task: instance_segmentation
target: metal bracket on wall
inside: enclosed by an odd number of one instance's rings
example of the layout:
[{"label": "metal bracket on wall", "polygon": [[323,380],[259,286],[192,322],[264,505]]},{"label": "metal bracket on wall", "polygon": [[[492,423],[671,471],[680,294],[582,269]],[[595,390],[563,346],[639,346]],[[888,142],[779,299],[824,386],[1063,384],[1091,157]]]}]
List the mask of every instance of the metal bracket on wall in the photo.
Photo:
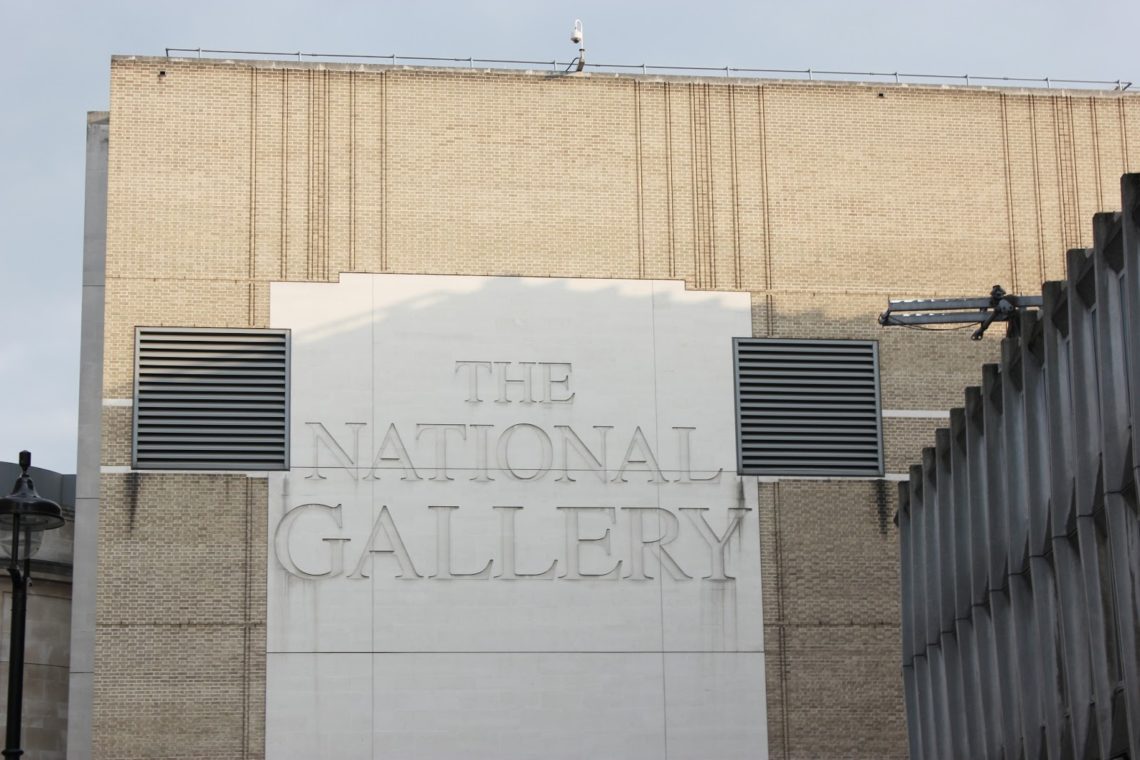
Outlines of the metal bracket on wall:
[{"label": "metal bracket on wall", "polygon": [[906,300],[889,300],[887,309],[877,318],[881,326],[899,326],[931,329],[924,326],[940,324],[964,324],[981,323],[971,336],[972,340],[980,340],[993,322],[998,321],[1008,322],[1011,330],[1016,329],[1018,321],[1011,318],[1024,309],[1039,308],[1042,304],[1042,296],[1018,296],[1007,294],[1000,285],[994,285],[989,297]]}]

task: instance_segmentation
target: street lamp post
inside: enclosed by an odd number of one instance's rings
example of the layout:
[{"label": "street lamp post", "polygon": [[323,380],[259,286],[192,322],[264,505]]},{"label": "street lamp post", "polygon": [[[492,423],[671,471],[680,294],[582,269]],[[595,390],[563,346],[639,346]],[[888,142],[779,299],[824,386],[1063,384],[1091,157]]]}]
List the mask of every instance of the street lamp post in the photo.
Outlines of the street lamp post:
[{"label": "street lamp post", "polygon": [[[20,451],[19,464],[22,471],[9,495],[0,499],[0,527],[11,531],[8,571],[12,581],[11,633],[7,701],[7,721],[5,747],[2,753],[4,758],[19,758],[22,754],[21,737],[24,655],[27,598],[33,533],[60,528],[64,523],[61,507],[57,503],[39,496],[27,471],[31,463],[31,454],[27,451]],[[21,536],[23,540],[24,556],[21,563]]]}]

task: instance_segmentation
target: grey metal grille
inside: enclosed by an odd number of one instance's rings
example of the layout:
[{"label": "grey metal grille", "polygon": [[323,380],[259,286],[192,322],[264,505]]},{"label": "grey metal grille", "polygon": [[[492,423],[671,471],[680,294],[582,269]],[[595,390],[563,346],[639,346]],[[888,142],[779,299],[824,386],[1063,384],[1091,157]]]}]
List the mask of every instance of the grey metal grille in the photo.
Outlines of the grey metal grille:
[{"label": "grey metal grille", "polygon": [[739,338],[734,340],[738,435],[738,473],[754,475],[804,475],[877,476],[882,474],[882,457],[877,342],[871,341],[792,340]]},{"label": "grey metal grille", "polygon": [[133,462],[135,469],[278,470],[288,467],[288,383],[289,353],[288,332],[280,330],[140,327],[136,329]]}]

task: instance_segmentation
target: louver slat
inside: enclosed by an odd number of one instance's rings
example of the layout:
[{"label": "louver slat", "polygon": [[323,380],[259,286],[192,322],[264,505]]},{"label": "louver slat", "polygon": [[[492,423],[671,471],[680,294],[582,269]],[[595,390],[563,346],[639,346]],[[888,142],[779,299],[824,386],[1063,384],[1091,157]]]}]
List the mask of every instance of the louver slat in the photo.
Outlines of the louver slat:
[{"label": "louver slat", "polygon": [[874,341],[806,341],[759,339],[738,339],[734,342],[736,375],[738,435],[738,469],[741,474],[764,475],[807,475],[878,476],[882,474],[882,450],[877,348]]},{"label": "louver slat", "polygon": [[288,381],[289,351],[287,331],[265,330],[173,328],[137,328],[136,337],[133,468],[142,469],[245,470],[276,470],[288,467]]}]

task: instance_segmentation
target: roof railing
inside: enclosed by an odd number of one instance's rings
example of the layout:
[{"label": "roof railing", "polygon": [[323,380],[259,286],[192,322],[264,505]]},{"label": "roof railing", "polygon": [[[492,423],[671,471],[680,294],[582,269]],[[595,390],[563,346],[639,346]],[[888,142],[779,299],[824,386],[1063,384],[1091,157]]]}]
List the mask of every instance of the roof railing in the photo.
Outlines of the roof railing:
[{"label": "roof railing", "polygon": [[[636,64],[591,62],[585,64],[585,69],[603,72],[629,70],[643,73],[683,73],[722,74],[727,77],[786,78],[802,78],[813,81],[862,81],[866,78],[899,84],[943,82],[977,86],[995,84],[1002,86],[1082,88],[1124,91],[1132,86],[1132,81],[1033,77],[987,76],[983,75],[830,70],[808,68],[804,69]],[[165,49],[166,58],[176,54],[193,54],[197,57],[234,56],[311,60],[373,61],[394,65],[425,66],[440,64],[465,64],[470,68],[486,66],[515,68],[524,67],[542,67],[560,73],[572,61],[423,56],[391,54],[385,55],[306,52],[259,51],[169,47]]]}]

